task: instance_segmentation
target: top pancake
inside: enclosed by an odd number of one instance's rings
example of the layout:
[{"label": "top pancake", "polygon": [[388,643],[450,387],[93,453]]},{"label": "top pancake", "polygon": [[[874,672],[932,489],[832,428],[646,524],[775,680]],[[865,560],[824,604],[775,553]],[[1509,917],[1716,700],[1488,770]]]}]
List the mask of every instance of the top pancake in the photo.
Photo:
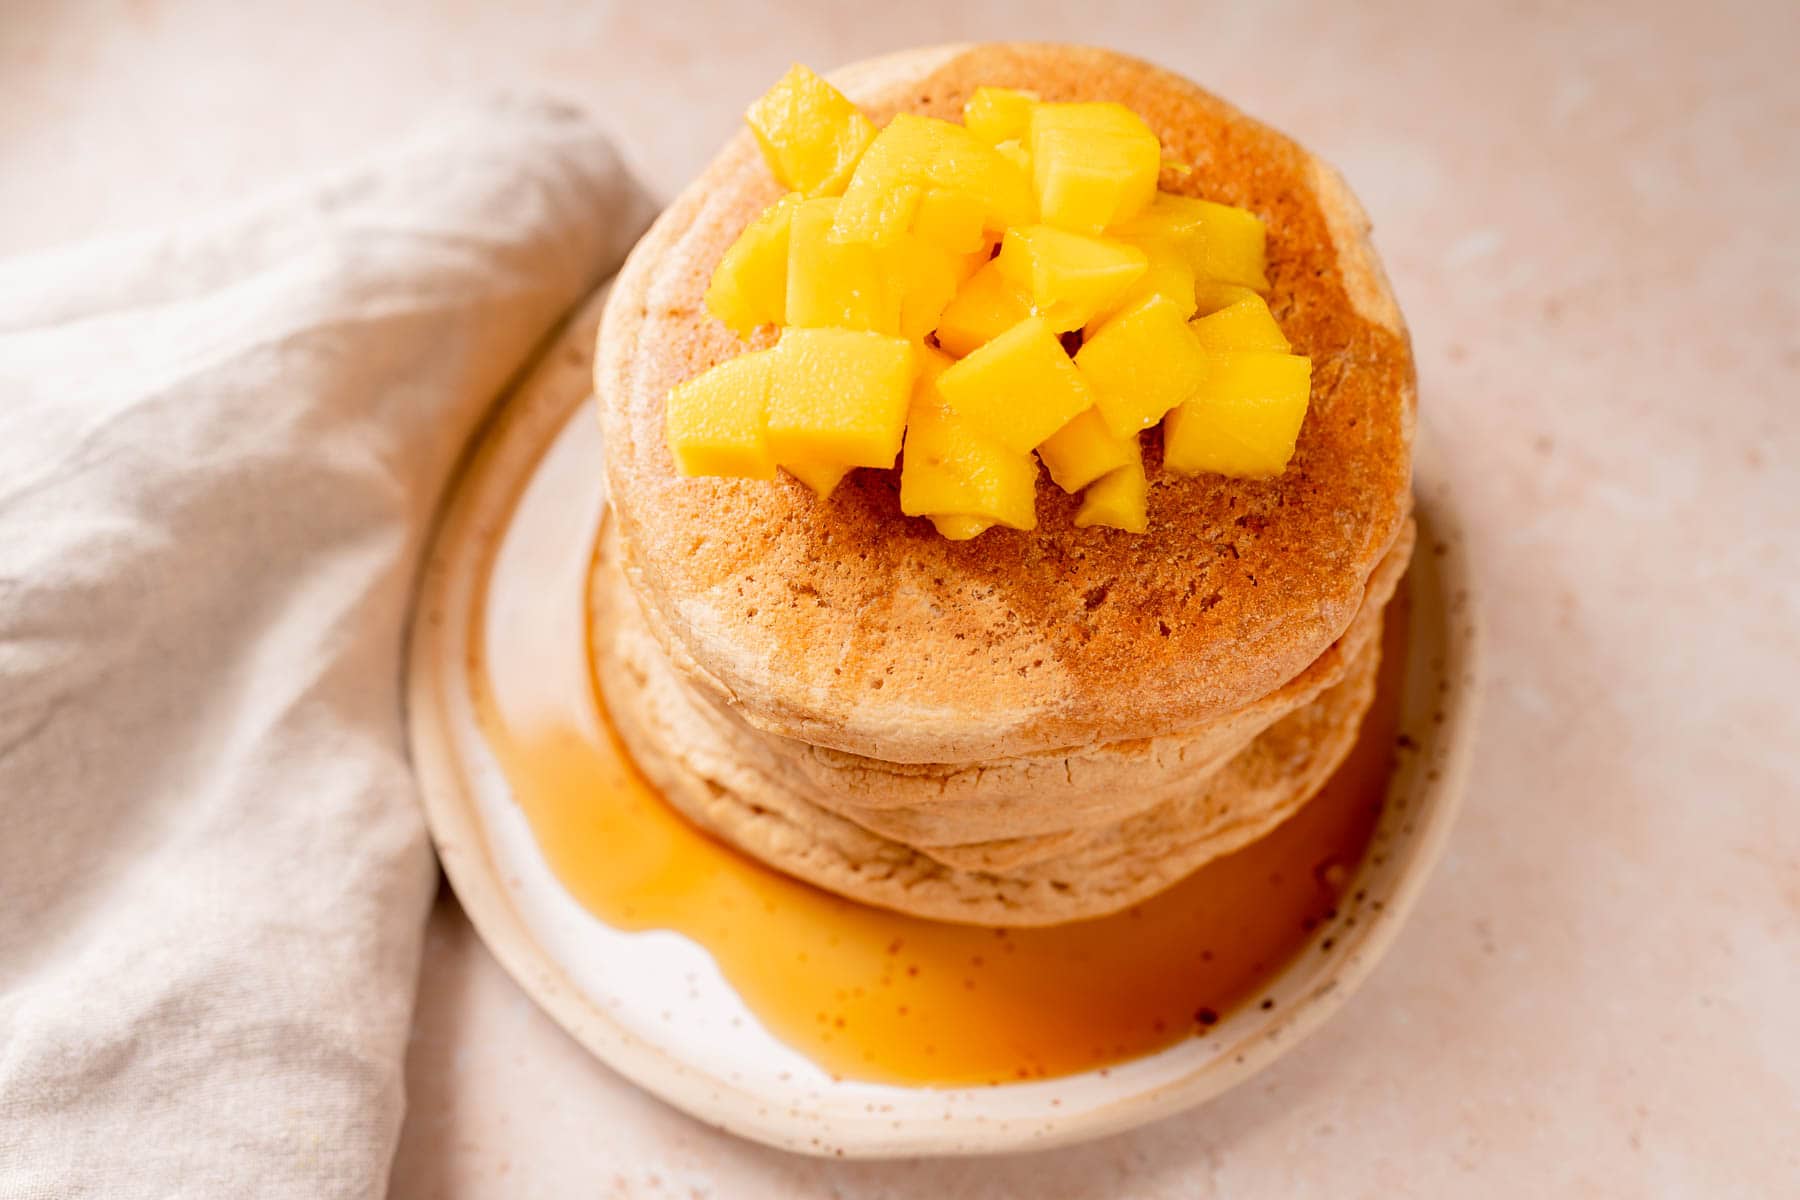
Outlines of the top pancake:
[{"label": "top pancake", "polygon": [[1164,734],[1200,724],[1269,693],[1313,662],[1350,624],[1369,576],[1408,515],[1415,388],[1408,336],[1367,238],[1367,220],[1337,175],[1294,143],[1177,76],[1113,52],[1056,45],[994,44],[915,51],[855,65],[831,78],[880,124],[900,110],[959,120],[962,103],[978,85],[1030,88],[1047,100],[1115,100],[1138,112],[1192,175],[1164,171],[1162,188],[1250,208],[1267,222],[1270,304],[1296,351],[1313,358],[1313,393],[1292,463],[1273,481],[1178,477],[1161,471],[1159,436],[1145,438],[1150,527],[1145,535],[1072,525],[1078,501],[1040,477],[1036,531],[990,530],[970,542],[952,543],[898,510],[898,471],[855,471],[826,502],[786,475],[772,483],[678,476],[664,438],[664,401],[671,386],[745,348],[701,303],[711,271],[741,229],[780,194],[747,132],[739,135],[659,220],[628,261],[607,308],[596,369],[606,431],[607,476],[630,577],[653,627],[679,667],[762,729],[856,754],[900,762],[961,762]]}]

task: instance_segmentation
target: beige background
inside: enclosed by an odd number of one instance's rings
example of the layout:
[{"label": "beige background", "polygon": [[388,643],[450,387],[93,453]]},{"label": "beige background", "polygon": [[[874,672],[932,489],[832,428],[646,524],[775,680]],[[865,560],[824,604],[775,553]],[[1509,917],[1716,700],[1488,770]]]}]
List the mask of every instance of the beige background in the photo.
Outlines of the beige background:
[{"label": "beige background", "polygon": [[1447,5],[991,4],[787,5],[385,3],[30,3],[0,0],[0,254],[172,220],[370,149],[457,96],[548,87],[592,106],[654,187],[668,194],[705,161],[746,102],[792,59],[822,66],[916,42],[1015,36],[1101,41],[1157,59],[1204,82],[1338,162],[1366,203],[1417,342],[1427,432],[1461,477],[1488,617],[1490,677],[1471,797],[1442,869],[1388,963],[1334,1024],[1275,1070],[1199,1112],[1088,1147],[996,1162],[817,1164],[733,1141],[645,1098],[587,1058],[511,987],[447,900],[434,915],[409,1074],[413,1106],[393,1178],[396,1196],[910,1196],[1793,1195],[1800,1186],[1800,728],[1791,683],[1800,673],[1800,125],[1800,5],[1778,3],[1449,10]]}]

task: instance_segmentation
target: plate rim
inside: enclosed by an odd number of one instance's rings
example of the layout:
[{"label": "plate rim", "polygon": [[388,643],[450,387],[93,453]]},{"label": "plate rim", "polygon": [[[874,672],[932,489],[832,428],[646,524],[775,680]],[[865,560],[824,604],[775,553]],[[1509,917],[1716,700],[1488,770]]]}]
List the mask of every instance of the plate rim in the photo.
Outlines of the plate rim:
[{"label": "plate rim", "polygon": [[[858,1112],[807,1114],[766,1102],[721,1075],[707,1075],[625,1026],[589,998],[537,938],[511,898],[488,847],[477,802],[455,764],[454,738],[443,710],[445,616],[457,583],[456,568],[478,538],[461,536],[489,510],[479,503],[520,441],[533,434],[511,493],[515,498],[554,441],[592,400],[591,354],[607,290],[603,287],[579,307],[473,437],[443,497],[418,573],[407,636],[404,697],[407,743],[426,823],[448,881],[485,946],[533,1001],[596,1058],[643,1090],[714,1127],[776,1148],[823,1157],[864,1158],[1003,1153],[1083,1142],[1176,1114],[1217,1096],[1273,1064],[1337,1013],[1390,950],[1442,853],[1466,788],[1478,714],[1481,668],[1480,622],[1464,530],[1446,471],[1434,452],[1428,425],[1416,437],[1414,492],[1421,537],[1407,576],[1413,597],[1403,721],[1418,699],[1412,689],[1430,684],[1437,711],[1414,738],[1418,751],[1400,758],[1390,782],[1377,836],[1402,808],[1410,812],[1381,901],[1352,929],[1335,922],[1316,931],[1308,947],[1331,935],[1343,945],[1332,966],[1233,1044],[1171,1080],[1091,1108],[1006,1118],[963,1113],[957,1120],[908,1125]],[[1424,648],[1435,650],[1442,661],[1427,663]],[[1366,857],[1357,878],[1372,870]]]}]

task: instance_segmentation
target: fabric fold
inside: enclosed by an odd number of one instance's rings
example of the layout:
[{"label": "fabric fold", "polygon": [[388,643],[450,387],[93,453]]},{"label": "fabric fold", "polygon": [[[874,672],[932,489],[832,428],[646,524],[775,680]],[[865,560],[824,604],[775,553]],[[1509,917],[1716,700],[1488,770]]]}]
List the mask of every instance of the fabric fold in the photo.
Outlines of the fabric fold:
[{"label": "fabric fold", "polygon": [[402,1113],[402,1059],[434,869],[407,766],[399,697],[406,607],[431,517],[462,450],[489,407],[563,314],[612,272],[652,212],[604,136],[576,111],[543,102],[513,101],[463,112],[370,164],[171,233],[118,238],[1,263],[0,270],[0,821],[0,1195],[379,1196]]}]

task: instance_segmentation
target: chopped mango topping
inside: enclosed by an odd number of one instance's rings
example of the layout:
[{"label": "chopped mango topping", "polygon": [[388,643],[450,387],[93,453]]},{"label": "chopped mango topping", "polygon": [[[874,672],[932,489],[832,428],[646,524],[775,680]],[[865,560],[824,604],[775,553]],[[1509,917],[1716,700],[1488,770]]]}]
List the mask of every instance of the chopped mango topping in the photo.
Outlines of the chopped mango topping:
[{"label": "chopped mango topping", "polygon": [[833,242],[829,237],[841,201],[834,197],[803,201],[793,209],[788,240],[785,322],[790,327],[820,328],[831,327],[893,333],[899,330],[899,290],[883,254],[867,244]]},{"label": "chopped mango topping", "polygon": [[1206,316],[1245,299],[1257,296],[1256,292],[1244,285],[1208,281],[1197,283],[1195,291],[1196,314]]},{"label": "chopped mango topping", "polygon": [[1285,353],[1291,350],[1291,345],[1279,327],[1261,296],[1251,291],[1246,297],[1192,322],[1191,327],[1200,345],[1207,350],[1222,351],[1266,351]]},{"label": "chopped mango topping", "polygon": [[938,390],[943,374],[935,382],[929,369],[919,379],[908,416],[901,480],[900,507],[906,515],[974,518],[1019,529],[1034,529],[1037,464],[1029,454],[1008,450],[956,412]]},{"label": "chopped mango topping", "polygon": [[782,469],[813,490],[820,499],[826,499],[850,472],[851,468],[836,464],[809,462],[782,464]]},{"label": "chopped mango topping", "polygon": [[1210,471],[1242,478],[1263,478],[1279,473],[1289,463],[1308,404],[1310,391],[1310,360],[1302,356],[1265,352],[1209,353],[1206,377],[1198,393],[1170,413],[1164,423],[1164,466],[1183,475]]},{"label": "chopped mango topping", "polygon": [[1260,219],[1246,210],[1202,200],[1190,200],[1199,209],[1202,253],[1196,269],[1202,278],[1245,286],[1266,293],[1270,286],[1266,273],[1266,229]]},{"label": "chopped mango topping", "polygon": [[1258,291],[1267,291],[1266,264],[1266,231],[1260,219],[1246,210],[1196,198],[1160,193],[1142,213],[1112,231],[1118,236],[1132,240],[1155,238],[1178,244],[1188,254],[1199,278],[1249,287]]},{"label": "chopped mango topping", "polygon": [[1040,445],[1036,452],[1056,484],[1068,493],[1077,492],[1097,479],[1139,458],[1139,449],[1135,438],[1117,436],[1109,429],[1096,408],[1091,408],[1078,415]]},{"label": "chopped mango topping", "polygon": [[744,353],[673,388],[666,409],[666,436],[681,474],[773,479],[775,463],[766,434],[766,411],[771,379],[772,351]]},{"label": "chopped mango topping", "polygon": [[954,541],[970,540],[996,523],[983,517],[952,515],[934,515],[929,518],[937,532],[947,540]]},{"label": "chopped mango topping", "polygon": [[751,223],[727,251],[711,279],[705,298],[706,309],[741,336],[747,336],[761,325],[780,324],[785,316],[790,224],[794,212],[801,198],[798,193],[791,193],[766,210]]},{"label": "chopped mango topping", "polygon": [[1033,181],[1042,221],[1072,231],[1096,234],[1133,217],[1150,203],[1155,194],[1161,159],[1160,142],[1140,118],[1127,107],[1111,103],[1037,104],[1030,109],[1028,149],[1033,167]]},{"label": "chopped mango topping", "polygon": [[997,230],[1032,222],[1036,211],[1029,179],[1016,166],[959,124],[903,113],[895,116],[869,145],[845,189],[834,232],[835,239],[888,247],[913,225],[925,191],[931,187],[959,191],[981,199],[985,226]]},{"label": "chopped mango topping", "polygon": [[921,341],[939,326],[942,314],[964,282],[966,256],[958,256],[909,234],[897,245],[884,252],[894,284],[900,289],[898,323],[899,333],[910,340]]},{"label": "chopped mango topping", "polygon": [[899,452],[916,368],[914,348],[903,339],[866,331],[789,328],[773,351],[767,413],[768,450],[782,464],[822,463],[855,467],[892,467]]},{"label": "chopped mango topping", "polygon": [[1132,243],[1146,253],[1148,264],[1145,272],[1118,300],[1112,308],[1103,311],[1085,329],[1090,336],[1104,320],[1114,312],[1129,308],[1152,295],[1160,295],[1175,305],[1185,318],[1193,316],[1198,307],[1195,272],[1188,258],[1171,244],[1154,239],[1141,239]]},{"label": "chopped mango topping", "polygon": [[1196,394],[1208,368],[1207,358],[1177,305],[1162,296],[1152,296],[1105,322],[1082,346],[1075,357],[1076,365],[1093,390],[1101,417],[1116,437],[1129,437],[1159,422],[1169,410]]},{"label": "chopped mango topping", "polygon": [[1039,317],[1028,317],[946,369],[937,380],[937,387],[952,411],[1016,454],[1027,454],[1095,401],[1089,386],[1062,347],[1054,331]]},{"label": "chopped mango topping", "polygon": [[990,262],[976,271],[960,288],[951,302],[942,313],[936,333],[940,347],[954,355],[965,356],[1012,327],[1031,314],[1027,302],[1003,275],[996,263]]},{"label": "chopped mango topping", "polygon": [[1033,174],[1029,151],[1024,141],[1020,139],[1010,139],[996,144],[996,152],[1016,166],[1029,177]]},{"label": "chopped mango topping", "polygon": [[1148,485],[1140,457],[1134,456],[1132,461],[1108,474],[1087,488],[1074,520],[1078,527],[1103,525],[1134,533],[1144,533],[1148,527],[1147,501]]},{"label": "chopped mango topping", "polygon": [[1023,140],[1028,134],[1030,114],[1039,97],[1030,91],[980,86],[963,106],[964,125],[974,134],[990,144],[996,145],[1009,140]]},{"label": "chopped mango topping", "polygon": [[995,525],[1033,529],[1039,462],[1062,490],[1083,495],[1075,524],[1145,530],[1148,487],[1137,433],[1163,421],[1163,464],[1172,472],[1267,477],[1288,465],[1309,403],[1310,361],[1294,354],[1267,302],[1266,234],[1261,220],[1244,209],[1158,191],[1159,172],[1196,173],[1164,160],[1154,132],[1131,110],[1114,103],[1044,103],[1028,92],[984,86],[967,98],[963,125],[904,113],[879,130],[840,93],[803,67],[794,67],[746,115],[771,171],[793,191],[750,223],[719,261],[704,299],[707,310],[742,337],[770,324],[782,327],[775,349],[741,354],[672,389],[665,414],[668,443],[680,473],[769,479],[781,468],[825,499],[853,469],[901,467],[901,510],[931,520],[941,537],[964,541]]},{"label": "chopped mango topping", "polygon": [[970,193],[941,188],[930,188],[922,194],[912,230],[922,240],[954,253],[966,254],[985,249],[990,244],[985,227],[987,206]]},{"label": "chopped mango topping", "polygon": [[841,193],[862,154],[877,134],[873,122],[835,88],[802,65],[796,65],[748,110],[746,119],[775,178],[787,188],[815,196]]},{"label": "chopped mango topping", "polygon": [[1144,251],[1124,243],[1065,231],[1045,224],[1007,230],[996,264],[1002,276],[1019,292],[1029,297],[1033,311],[1059,333],[1079,328],[1119,299],[1145,273],[1148,261]]}]

